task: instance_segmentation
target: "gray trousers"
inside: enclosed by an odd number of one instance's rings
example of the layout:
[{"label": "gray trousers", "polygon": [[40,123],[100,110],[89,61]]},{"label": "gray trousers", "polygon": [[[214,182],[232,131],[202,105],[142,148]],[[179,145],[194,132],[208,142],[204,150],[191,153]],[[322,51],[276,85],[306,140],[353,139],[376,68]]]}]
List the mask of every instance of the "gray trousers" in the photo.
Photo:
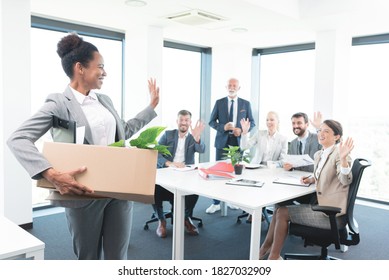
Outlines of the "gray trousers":
[{"label": "gray trousers", "polygon": [[65,208],[69,230],[72,237],[73,249],[78,259],[85,260],[98,260],[102,258],[109,260],[127,260],[127,253],[129,244],[132,222],[133,206],[133,202],[129,201],[113,199],[99,199],[93,201],[84,207],[76,208]]},{"label": "gray trousers", "polygon": [[[313,211],[310,204],[302,204],[298,205],[290,205],[286,206],[288,209],[289,215],[291,222],[302,225],[310,226],[325,229],[331,229],[331,227],[328,216],[322,212],[318,211]],[[336,220],[339,227],[344,227],[346,222],[344,215],[342,216],[336,216]]]}]

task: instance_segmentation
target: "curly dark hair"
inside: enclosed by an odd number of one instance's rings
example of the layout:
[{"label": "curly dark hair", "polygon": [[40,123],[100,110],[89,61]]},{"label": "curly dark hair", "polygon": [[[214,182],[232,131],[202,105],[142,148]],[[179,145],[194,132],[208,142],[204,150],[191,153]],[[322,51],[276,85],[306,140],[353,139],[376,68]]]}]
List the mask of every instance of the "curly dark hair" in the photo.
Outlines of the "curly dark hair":
[{"label": "curly dark hair", "polygon": [[74,73],[73,69],[74,63],[80,62],[85,68],[93,58],[94,52],[98,52],[97,47],[90,43],[85,41],[75,33],[71,33],[60,40],[57,45],[57,53],[61,59],[61,63],[64,71],[69,78],[73,78]]}]

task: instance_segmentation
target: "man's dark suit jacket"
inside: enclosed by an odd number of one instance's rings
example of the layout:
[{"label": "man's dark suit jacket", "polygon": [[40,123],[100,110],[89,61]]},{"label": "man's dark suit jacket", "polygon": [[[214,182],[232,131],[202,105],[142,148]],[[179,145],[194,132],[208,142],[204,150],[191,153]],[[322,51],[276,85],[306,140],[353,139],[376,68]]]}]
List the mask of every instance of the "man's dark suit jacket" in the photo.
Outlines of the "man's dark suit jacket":
[{"label": "man's dark suit jacket", "polygon": [[[228,97],[224,97],[216,101],[215,105],[211,114],[209,125],[217,131],[215,139],[215,147],[218,149],[222,149],[226,147],[229,135],[229,131],[225,131],[224,128],[225,124],[229,122],[228,117],[229,117],[228,110]],[[235,127],[241,128],[240,121],[242,119],[249,119],[250,123],[250,130],[255,126],[255,122],[253,118],[251,109],[250,102],[241,98],[238,98],[238,109],[237,122],[235,125]],[[238,145],[240,145],[240,137],[237,137]]]},{"label": "man's dark suit jacket", "polygon": [[[166,167],[165,166],[166,161],[171,161],[172,163],[176,152],[178,141],[178,129],[169,130],[164,133],[160,139],[159,142],[160,145],[166,145],[171,154],[171,156],[166,155],[158,154],[158,158],[157,167],[160,168]],[[189,133],[185,141],[185,164],[194,164],[195,162],[194,156],[196,152],[200,153],[204,153],[205,149],[205,145],[200,138],[200,143],[198,143],[194,140],[193,136]]]}]

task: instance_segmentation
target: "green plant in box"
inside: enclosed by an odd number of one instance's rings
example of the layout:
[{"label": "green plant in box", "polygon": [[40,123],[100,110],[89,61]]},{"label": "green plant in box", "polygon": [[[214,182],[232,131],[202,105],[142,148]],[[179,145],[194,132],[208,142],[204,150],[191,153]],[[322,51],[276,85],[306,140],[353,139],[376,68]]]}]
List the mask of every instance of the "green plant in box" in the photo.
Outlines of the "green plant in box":
[{"label": "green plant in box", "polygon": [[[156,150],[160,153],[164,155],[171,155],[171,154],[167,148],[167,146],[158,144],[157,139],[161,132],[163,132],[166,128],[167,127],[155,126],[147,129],[140,133],[139,137],[131,140],[129,142],[131,147],[135,147],[143,149],[147,149]],[[121,147],[125,147],[125,143],[124,139],[119,141],[111,144],[108,146]]]}]

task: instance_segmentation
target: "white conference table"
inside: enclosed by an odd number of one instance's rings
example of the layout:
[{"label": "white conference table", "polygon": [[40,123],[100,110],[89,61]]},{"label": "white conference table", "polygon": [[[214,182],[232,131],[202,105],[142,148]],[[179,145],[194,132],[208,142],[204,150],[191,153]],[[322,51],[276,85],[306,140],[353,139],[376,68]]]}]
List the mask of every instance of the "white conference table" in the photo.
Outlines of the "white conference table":
[{"label": "white conference table", "polygon": [[[157,169],[156,183],[171,191],[174,195],[174,212],[173,235],[172,259],[176,260],[180,260],[184,259],[184,196],[190,194],[195,194],[210,198],[214,198],[237,206],[252,215],[250,250],[250,259],[259,259],[262,208],[277,203],[315,192],[315,186],[305,187],[272,183],[275,178],[284,175],[303,176],[311,173],[297,171],[285,172],[282,168],[270,169],[266,168],[252,169],[244,169],[242,175],[233,175],[237,178],[260,180],[266,182],[262,188],[230,185],[225,184],[227,180],[207,180],[203,178],[198,174],[198,170],[184,171],[179,171],[169,168]],[[215,163],[203,163],[199,166],[211,166]]]},{"label": "white conference table", "polygon": [[4,217],[0,216],[0,260],[22,259],[26,259],[31,258],[37,260],[44,260],[44,253],[45,243],[40,240],[23,229],[16,224]]}]

